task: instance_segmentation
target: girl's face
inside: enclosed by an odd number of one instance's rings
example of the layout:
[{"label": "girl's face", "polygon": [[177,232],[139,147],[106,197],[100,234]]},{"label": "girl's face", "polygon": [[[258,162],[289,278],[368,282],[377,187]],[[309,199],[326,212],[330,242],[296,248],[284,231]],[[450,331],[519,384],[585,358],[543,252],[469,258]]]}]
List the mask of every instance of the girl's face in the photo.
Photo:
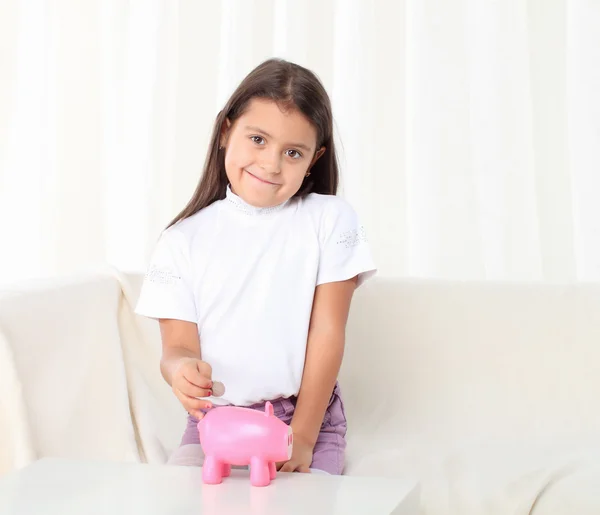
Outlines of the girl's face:
[{"label": "girl's face", "polygon": [[220,143],[225,147],[225,170],[233,192],[249,204],[258,207],[271,207],[282,203],[290,198],[299,190],[306,175],[312,166],[325,150],[324,148],[316,149],[316,130],[306,117],[295,109],[283,110],[276,102],[269,100],[256,98],[251,100],[244,114],[231,125],[228,120]]}]

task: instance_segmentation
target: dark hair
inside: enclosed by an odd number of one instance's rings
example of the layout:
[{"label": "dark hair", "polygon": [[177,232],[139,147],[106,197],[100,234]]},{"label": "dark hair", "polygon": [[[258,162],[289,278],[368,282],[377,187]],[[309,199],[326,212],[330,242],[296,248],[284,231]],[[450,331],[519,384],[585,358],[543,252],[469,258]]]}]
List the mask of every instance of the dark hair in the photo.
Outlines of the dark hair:
[{"label": "dark hair", "polygon": [[326,147],[325,153],[319,158],[312,168],[309,177],[305,178],[295,197],[303,197],[312,192],[316,193],[336,195],[338,186],[338,166],[333,137],[333,120],[330,100],[323,86],[315,74],[306,68],[282,59],[269,59],[258,66],[247,75],[234,92],[223,109],[218,113],[214,126],[201,178],[190,200],[185,207],[171,222],[168,227],[196,213],[214,202],[225,198],[228,182],[224,162],[224,151],[219,147],[224,123],[228,118],[232,123],[243,114],[251,99],[256,98],[270,99],[289,107],[294,107],[306,116],[317,130],[317,151],[322,145]]}]

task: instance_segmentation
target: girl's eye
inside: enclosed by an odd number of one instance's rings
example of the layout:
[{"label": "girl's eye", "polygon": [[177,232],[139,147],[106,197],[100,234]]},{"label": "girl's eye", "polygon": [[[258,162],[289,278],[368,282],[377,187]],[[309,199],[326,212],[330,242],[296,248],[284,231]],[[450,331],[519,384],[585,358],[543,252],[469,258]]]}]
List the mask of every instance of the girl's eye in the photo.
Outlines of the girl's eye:
[{"label": "girl's eye", "polygon": [[291,149],[286,151],[286,154],[293,159],[298,159],[302,157],[302,155],[297,151]]},{"label": "girl's eye", "polygon": [[250,139],[256,143],[260,145],[264,144],[264,138],[263,138],[259,136],[251,136]]}]

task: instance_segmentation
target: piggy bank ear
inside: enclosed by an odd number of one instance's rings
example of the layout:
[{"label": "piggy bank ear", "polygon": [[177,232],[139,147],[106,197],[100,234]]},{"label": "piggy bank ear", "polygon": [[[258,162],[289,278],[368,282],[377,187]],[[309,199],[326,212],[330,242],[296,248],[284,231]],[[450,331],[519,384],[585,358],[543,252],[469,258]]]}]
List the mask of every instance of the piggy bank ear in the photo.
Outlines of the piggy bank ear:
[{"label": "piggy bank ear", "polygon": [[265,416],[267,416],[268,417],[273,415],[274,411],[271,402],[267,401],[265,405]]}]

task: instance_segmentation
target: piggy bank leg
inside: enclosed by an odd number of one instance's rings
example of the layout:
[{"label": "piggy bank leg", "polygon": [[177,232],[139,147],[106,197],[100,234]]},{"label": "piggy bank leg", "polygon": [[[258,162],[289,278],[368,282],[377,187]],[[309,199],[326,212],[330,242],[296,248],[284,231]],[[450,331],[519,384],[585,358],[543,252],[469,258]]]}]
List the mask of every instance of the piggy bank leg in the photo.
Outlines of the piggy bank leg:
[{"label": "piggy bank leg", "polygon": [[206,456],[204,462],[203,466],[202,475],[204,483],[209,484],[219,484],[222,482],[223,472],[223,464],[217,460],[214,456]]},{"label": "piggy bank leg", "polygon": [[223,464],[222,467],[222,476],[225,477],[229,477],[231,473],[231,465],[229,464]]},{"label": "piggy bank leg", "polygon": [[269,462],[268,467],[269,467],[269,471],[270,479],[273,480],[276,478],[276,473],[277,473],[276,469],[276,465],[275,462]]},{"label": "piggy bank leg", "polygon": [[268,463],[261,458],[253,457],[250,463],[250,478],[252,486],[266,486],[270,484],[270,469]]}]

